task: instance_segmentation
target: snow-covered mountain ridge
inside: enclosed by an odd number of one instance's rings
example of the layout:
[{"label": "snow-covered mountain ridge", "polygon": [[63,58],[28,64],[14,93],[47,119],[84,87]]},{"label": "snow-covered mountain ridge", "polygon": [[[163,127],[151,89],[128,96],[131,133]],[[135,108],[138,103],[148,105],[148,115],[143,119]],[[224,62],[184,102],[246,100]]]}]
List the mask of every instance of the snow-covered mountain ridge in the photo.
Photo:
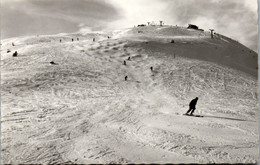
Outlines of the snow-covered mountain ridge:
[{"label": "snow-covered mountain ridge", "polygon": [[[2,163],[156,163],[256,163],[258,156],[258,119],[257,86],[257,54],[239,43],[219,34],[212,39],[209,32],[196,31],[180,27],[164,26],[134,27],[135,28],[107,33],[79,33],[4,39],[1,48],[1,81]],[[181,115],[188,110],[189,101],[199,96],[196,113],[205,117],[192,117]],[[19,57],[11,57],[16,50]],[[52,60],[56,65],[50,64]],[[127,65],[122,65],[125,60]],[[8,48],[11,52],[7,53]]]}]

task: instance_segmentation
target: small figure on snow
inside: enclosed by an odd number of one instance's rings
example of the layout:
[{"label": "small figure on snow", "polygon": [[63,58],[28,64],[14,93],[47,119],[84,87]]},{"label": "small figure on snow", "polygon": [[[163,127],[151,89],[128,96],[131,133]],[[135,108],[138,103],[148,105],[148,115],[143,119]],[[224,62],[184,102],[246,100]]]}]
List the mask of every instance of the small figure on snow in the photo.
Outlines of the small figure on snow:
[{"label": "small figure on snow", "polygon": [[123,64],[126,65],[126,62],[125,59]]},{"label": "small figure on snow", "polygon": [[74,41],[73,37],[72,39],[72,43]]},{"label": "small figure on snow", "polygon": [[60,44],[62,40],[60,38]]},{"label": "small figure on snow", "polygon": [[128,60],[130,60],[130,56],[129,55]]},{"label": "small figure on snow", "polygon": [[151,71],[153,71],[153,67],[150,67]]},{"label": "small figure on snow", "polygon": [[125,80],[126,82],[128,77],[126,76],[125,76]]},{"label": "small figure on snow", "polygon": [[53,61],[51,61],[50,64],[55,65],[59,65]]},{"label": "small figure on snow", "polygon": [[12,46],[15,46],[13,42],[12,41]]},{"label": "small figure on snow", "polygon": [[95,38],[93,38],[93,42],[95,42]]},{"label": "small figure on snow", "polygon": [[186,112],[187,116],[190,111],[191,111],[190,115],[192,115],[194,112],[196,108],[197,100],[198,102],[198,97],[197,97],[191,101],[189,105],[189,110]]},{"label": "small figure on snow", "polygon": [[17,51],[16,50],[14,54],[13,52],[13,57],[17,57],[18,55]]}]

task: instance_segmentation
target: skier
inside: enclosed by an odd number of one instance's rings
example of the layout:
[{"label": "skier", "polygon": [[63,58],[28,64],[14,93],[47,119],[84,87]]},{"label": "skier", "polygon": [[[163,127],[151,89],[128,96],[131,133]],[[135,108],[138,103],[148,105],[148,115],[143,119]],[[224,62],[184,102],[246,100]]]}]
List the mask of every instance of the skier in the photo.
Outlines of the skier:
[{"label": "skier", "polygon": [[126,76],[125,76],[125,80],[126,82],[128,77]]},{"label": "skier", "polygon": [[125,59],[123,64],[126,65],[126,62]]},{"label": "skier", "polygon": [[189,115],[192,115],[196,108],[197,107],[195,107],[198,100],[198,97],[197,97],[191,101],[189,105],[190,108],[189,109],[186,113],[187,116],[190,111],[191,111],[191,114]]},{"label": "skier", "polygon": [[72,43],[74,41],[73,37],[72,39]]},{"label": "skier", "polygon": [[150,67],[151,71],[153,71],[153,67]]},{"label": "skier", "polygon": [[14,54],[13,52],[13,57],[17,57],[18,55],[17,51],[16,50]]},{"label": "skier", "polygon": [[53,61],[51,61],[50,64],[55,65],[59,65]]},{"label": "skier", "polygon": [[130,60],[130,56],[129,55],[128,60]]}]

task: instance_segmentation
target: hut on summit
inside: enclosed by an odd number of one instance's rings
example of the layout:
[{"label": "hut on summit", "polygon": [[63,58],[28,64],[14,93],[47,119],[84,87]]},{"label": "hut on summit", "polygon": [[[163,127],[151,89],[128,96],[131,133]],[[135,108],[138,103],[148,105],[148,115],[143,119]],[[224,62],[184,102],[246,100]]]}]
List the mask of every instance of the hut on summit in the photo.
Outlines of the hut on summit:
[{"label": "hut on summit", "polygon": [[136,27],[140,27],[147,26],[145,24],[141,24]]},{"label": "hut on summit", "polygon": [[186,28],[191,29],[199,30],[197,29],[199,29],[197,25],[189,24],[190,25]]},{"label": "hut on summit", "polygon": [[199,29],[199,27],[197,25],[189,24],[187,28],[188,29],[192,29],[200,31],[205,31],[203,29]]}]

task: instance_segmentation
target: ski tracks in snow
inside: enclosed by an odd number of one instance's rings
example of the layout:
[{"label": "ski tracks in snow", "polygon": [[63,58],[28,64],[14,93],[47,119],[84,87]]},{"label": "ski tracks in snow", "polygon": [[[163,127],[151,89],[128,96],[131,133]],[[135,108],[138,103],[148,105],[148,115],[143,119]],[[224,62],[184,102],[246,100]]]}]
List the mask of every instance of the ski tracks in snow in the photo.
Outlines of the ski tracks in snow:
[{"label": "ski tracks in snow", "polygon": [[[186,111],[186,102],[191,98],[186,95],[196,96],[191,91],[201,92],[206,83],[211,90],[218,88],[213,80],[220,81],[229,89],[233,82],[224,80],[229,73],[224,76],[221,72],[209,71],[207,77],[203,74],[205,70],[218,69],[199,62],[187,71],[191,61],[181,58],[164,60],[156,57],[151,53],[145,51],[141,48],[130,46],[128,40],[118,38],[97,40],[93,43],[89,38],[78,41],[61,43],[51,40],[53,44],[43,42],[31,45],[21,45],[18,54],[18,58],[5,58],[1,59],[2,69],[2,92],[4,96],[2,100],[2,155],[4,163],[42,163],[46,164],[53,163],[139,163],[156,162],[160,163],[171,162],[179,163],[232,162],[239,162],[242,156],[235,153],[229,154],[230,148],[224,144],[236,145],[222,136],[214,140],[215,134],[207,135],[207,131],[214,129],[218,133],[224,133],[230,128],[235,133],[244,132],[242,140],[246,139],[251,143],[255,133],[249,139],[244,135],[248,133],[245,129],[254,132],[252,128],[235,129],[240,126],[237,122],[237,127],[229,127],[222,123],[211,123],[210,119],[195,118],[188,120],[183,116],[178,115]],[[239,79],[233,83],[247,84],[246,88],[250,88],[252,84],[248,81]],[[59,65],[50,65],[50,61],[55,61]],[[246,157],[248,162],[252,161],[253,157]],[[218,94],[208,92],[209,97]],[[214,114],[214,109],[210,109],[210,115]],[[208,108],[212,101],[204,105]],[[201,108],[203,112],[208,112],[206,108]],[[211,147],[210,142],[219,147]],[[128,81],[124,80],[124,76],[128,76]],[[210,137],[211,141],[207,143],[206,139]],[[125,59],[127,65],[122,65]],[[243,145],[251,151],[249,146]],[[254,96],[249,94],[248,99]],[[149,68],[154,67],[152,72]],[[195,86],[194,81],[198,82]],[[12,54],[3,54],[9,56]]]}]

